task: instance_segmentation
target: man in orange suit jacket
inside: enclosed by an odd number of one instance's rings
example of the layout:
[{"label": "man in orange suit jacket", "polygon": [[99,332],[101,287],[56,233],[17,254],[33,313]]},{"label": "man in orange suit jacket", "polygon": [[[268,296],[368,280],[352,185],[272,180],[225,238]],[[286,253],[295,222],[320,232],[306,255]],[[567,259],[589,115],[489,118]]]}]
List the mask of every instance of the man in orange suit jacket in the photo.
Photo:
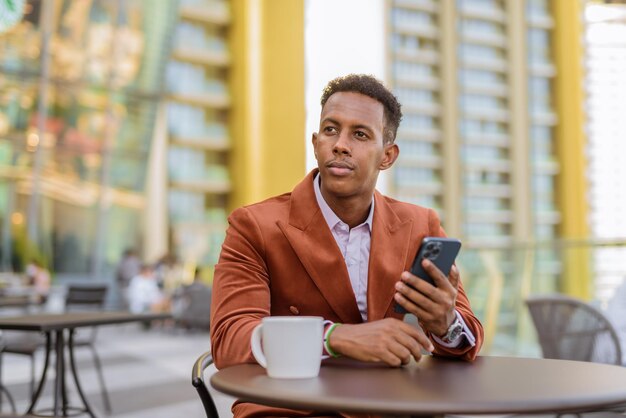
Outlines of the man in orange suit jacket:
[{"label": "man in orange suit jacket", "polygon": [[[447,278],[427,259],[422,265],[436,283],[435,287],[408,272],[422,239],[427,236],[445,236],[437,215],[433,210],[388,198],[375,190],[378,173],[392,166],[399,154],[399,146],[393,142],[402,116],[398,100],[382,83],[370,76],[353,74],[330,81],[323,94],[319,131],[311,136],[318,166],[292,192],[235,210],[229,217],[229,226],[214,276],[211,321],[211,347],[216,366],[222,368],[233,364],[254,362],[249,343],[252,330],[264,317],[272,315],[295,315],[322,316],[326,321],[325,349],[329,354],[370,362],[383,362],[395,368],[420,359],[424,350],[440,356],[456,357],[470,361],[478,355],[483,339],[482,326],[473,313],[462,286],[457,268],[453,267]],[[329,416],[329,412],[289,410],[246,403],[234,403],[233,412],[236,417],[281,416]],[[403,320],[403,316],[394,309],[396,303],[417,317],[422,329]],[[333,411],[332,416],[349,415]]]}]

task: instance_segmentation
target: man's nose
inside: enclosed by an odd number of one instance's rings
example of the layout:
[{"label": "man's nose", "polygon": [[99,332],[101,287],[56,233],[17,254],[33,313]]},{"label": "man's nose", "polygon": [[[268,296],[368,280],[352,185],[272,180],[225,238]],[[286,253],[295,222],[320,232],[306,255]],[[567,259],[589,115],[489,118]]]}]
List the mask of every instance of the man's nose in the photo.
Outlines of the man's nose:
[{"label": "man's nose", "polygon": [[333,148],[333,154],[345,154],[350,155],[350,143],[349,134],[344,131],[342,131],[339,136]]}]

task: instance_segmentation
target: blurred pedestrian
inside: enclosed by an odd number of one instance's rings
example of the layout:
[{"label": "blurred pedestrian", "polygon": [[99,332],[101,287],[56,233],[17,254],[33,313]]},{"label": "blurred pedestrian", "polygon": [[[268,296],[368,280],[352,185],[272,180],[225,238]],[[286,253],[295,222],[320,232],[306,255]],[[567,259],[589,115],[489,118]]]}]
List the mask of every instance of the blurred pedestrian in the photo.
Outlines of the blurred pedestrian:
[{"label": "blurred pedestrian", "polygon": [[31,285],[40,303],[46,302],[50,289],[51,281],[49,271],[44,267],[42,263],[35,259],[32,259],[30,263],[26,267],[26,274],[29,286]]},{"label": "blurred pedestrian", "polygon": [[164,302],[164,298],[162,293],[157,284],[153,269],[150,265],[145,264],[141,266],[139,274],[132,278],[128,287],[128,302],[130,311],[134,313],[147,313],[161,310],[161,306]]},{"label": "blurred pedestrian", "polygon": [[165,253],[156,263],[154,271],[159,288],[163,290],[166,294],[171,295],[181,285],[183,278],[183,272],[182,267],[178,261],[177,256],[171,253]]},{"label": "blurred pedestrian", "polygon": [[124,252],[120,261],[116,269],[116,279],[118,291],[118,301],[120,306],[124,308],[128,307],[127,290],[131,280],[140,273],[141,267],[141,261],[133,248],[127,248]]}]

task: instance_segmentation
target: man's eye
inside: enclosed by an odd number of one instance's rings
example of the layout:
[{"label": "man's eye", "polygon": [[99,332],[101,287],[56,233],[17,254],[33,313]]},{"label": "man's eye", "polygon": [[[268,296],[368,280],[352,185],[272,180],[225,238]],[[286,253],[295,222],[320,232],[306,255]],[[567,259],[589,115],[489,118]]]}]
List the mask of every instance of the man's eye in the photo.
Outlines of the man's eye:
[{"label": "man's eye", "polygon": [[363,139],[367,138],[367,135],[362,131],[356,131],[355,134],[356,137]]},{"label": "man's eye", "polygon": [[324,128],[324,132],[331,133],[336,132],[336,128],[331,126],[329,126]]}]

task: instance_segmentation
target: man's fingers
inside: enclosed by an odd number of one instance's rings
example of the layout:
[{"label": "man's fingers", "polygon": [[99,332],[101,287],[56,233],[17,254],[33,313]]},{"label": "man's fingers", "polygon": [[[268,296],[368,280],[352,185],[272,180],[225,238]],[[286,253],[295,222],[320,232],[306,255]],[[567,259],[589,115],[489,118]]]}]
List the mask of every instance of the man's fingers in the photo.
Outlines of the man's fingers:
[{"label": "man's fingers", "polygon": [[411,286],[405,279],[411,276],[416,277],[405,271],[402,275],[402,281],[396,283],[395,289],[403,298],[401,303],[397,300],[395,300],[410,312],[415,314],[414,309],[410,309],[410,304],[421,307],[426,310],[435,310],[437,302],[442,296],[438,294],[439,290],[420,279],[416,279],[421,282],[423,282],[418,284],[418,288]]},{"label": "man's fingers", "polygon": [[408,312],[413,314],[416,315],[414,307],[414,304],[408,301],[402,293],[398,292],[397,291],[394,295],[394,299],[396,303],[402,307]]},{"label": "man's fingers", "polygon": [[431,352],[435,349],[432,343],[426,335],[421,329],[414,326],[408,323],[402,322],[402,329],[405,334],[417,343],[421,347],[415,349],[421,349],[422,347],[428,351]]},{"label": "man's fingers", "polygon": [[397,343],[392,345],[389,349],[390,353],[393,354],[394,359],[393,362],[394,362],[393,366],[398,366],[408,364],[409,361],[412,354],[412,351],[406,346],[400,343]]},{"label": "man's fingers", "polygon": [[460,278],[459,270],[458,269],[456,265],[454,265],[456,264],[452,265],[449,277],[449,281],[452,286],[456,289],[458,289]]},{"label": "man's fingers", "polygon": [[418,292],[412,291],[415,296],[411,299],[404,294],[403,293],[408,286],[402,284],[396,285],[396,289],[404,289],[401,291],[397,291],[394,295],[394,300],[408,312],[421,319],[426,312],[429,318],[435,310],[437,305],[433,301],[422,295]]},{"label": "man's fingers", "polygon": [[[417,341],[420,345],[422,347],[427,351],[432,353],[433,352],[435,348],[432,343],[428,338],[425,333],[421,332],[423,331],[418,331],[417,334],[418,334],[416,338]],[[421,353],[420,351],[420,355],[421,357]]]},{"label": "man's fingers", "polygon": [[423,284],[424,280],[421,279],[417,276],[408,271],[404,271],[403,273],[402,271],[401,278],[402,282],[410,286],[415,289],[419,290],[420,288]]},{"label": "man's fingers", "polygon": [[401,282],[407,285],[408,289],[413,290],[414,293],[403,292],[408,299],[415,300],[416,303],[430,299],[434,299],[437,297],[438,289],[426,281],[418,277],[407,271],[404,271],[401,275]]},{"label": "man's fingers", "polygon": [[427,259],[423,259],[422,266],[433,280],[438,288],[445,289],[451,285],[447,277],[436,267],[434,263]]},{"label": "man's fingers", "polygon": [[398,292],[408,299],[417,301],[420,297],[424,297],[422,293],[418,291],[417,287],[412,284],[413,282],[412,278],[416,276],[411,276],[409,272],[404,272],[401,277],[402,281],[396,283],[395,287]]},{"label": "man's fingers", "polygon": [[[411,344],[411,338],[398,329],[396,331],[386,336],[388,337],[381,339],[384,341],[383,345],[376,350],[377,351],[374,355],[374,359],[381,361],[393,367],[398,367],[408,363],[412,355]],[[412,344],[417,344],[414,340]]]},{"label": "man's fingers", "polygon": [[391,345],[389,349],[400,362],[404,365],[409,363],[411,357],[418,361],[422,358],[422,347],[431,352],[434,348],[430,341],[423,332],[409,324],[404,323],[400,332],[395,336],[397,343]]},{"label": "man's fingers", "polygon": [[[407,352],[406,354],[410,357],[411,356],[420,355],[423,344],[420,340],[421,336],[419,330],[411,325],[407,324],[404,328],[396,337],[398,341],[402,346],[406,348]],[[426,339],[428,344],[431,342]]]}]

